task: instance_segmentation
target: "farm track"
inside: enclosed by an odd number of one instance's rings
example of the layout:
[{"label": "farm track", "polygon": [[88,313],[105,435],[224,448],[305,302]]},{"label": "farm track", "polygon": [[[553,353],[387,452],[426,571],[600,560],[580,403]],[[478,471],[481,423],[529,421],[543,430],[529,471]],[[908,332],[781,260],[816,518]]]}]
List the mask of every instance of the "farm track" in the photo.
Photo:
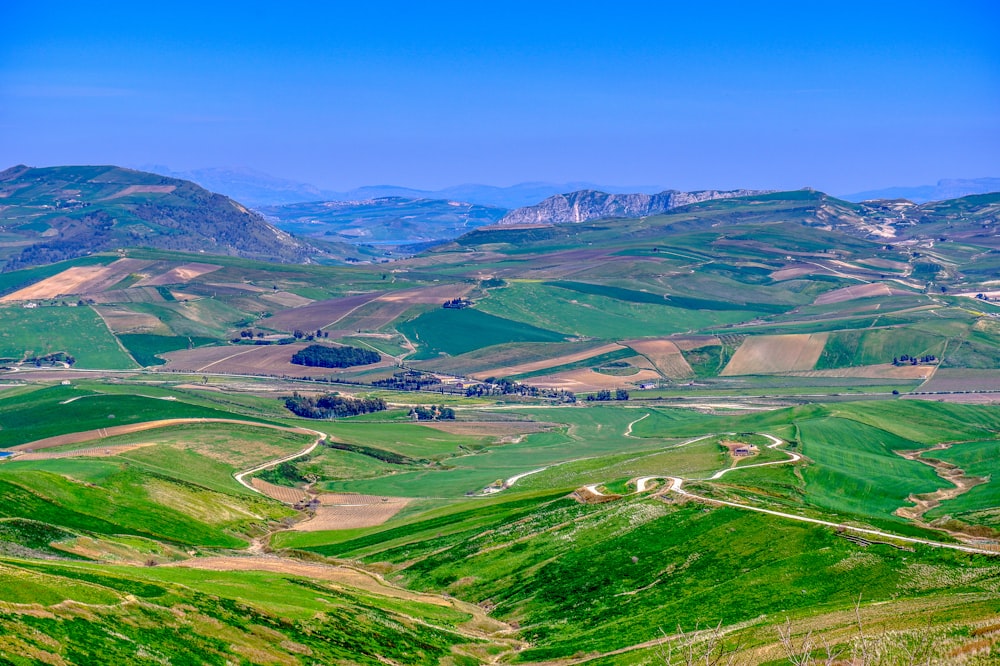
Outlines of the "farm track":
[{"label": "farm track", "polygon": [[[661,496],[670,492],[695,500],[714,505],[725,506],[758,512],[790,520],[825,526],[852,533],[874,536],[899,542],[924,545],[937,548],[942,548],[977,554],[998,555],[998,551],[978,547],[904,536],[873,529],[856,527],[795,514],[777,511],[742,503],[726,501],[695,494],[683,489],[684,478],[666,475],[647,475],[633,480],[637,489],[631,494],[635,495],[646,491],[651,481],[661,479],[669,480],[669,485],[652,496]],[[733,471],[773,465],[794,463],[803,459],[800,454],[784,451],[789,457],[785,460],[773,461],[723,469],[715,473],[706,479],[693,479],[705,481],[716,480]],[[775,449],[785,442],[769,433],[758,433],[772,441],[768,448]],[[601,496],[597,489],[600,484],[591,484],[583,487],[586,492]],[[682,443],[671,448],[679,448],[715,435],[706,435]]]}]

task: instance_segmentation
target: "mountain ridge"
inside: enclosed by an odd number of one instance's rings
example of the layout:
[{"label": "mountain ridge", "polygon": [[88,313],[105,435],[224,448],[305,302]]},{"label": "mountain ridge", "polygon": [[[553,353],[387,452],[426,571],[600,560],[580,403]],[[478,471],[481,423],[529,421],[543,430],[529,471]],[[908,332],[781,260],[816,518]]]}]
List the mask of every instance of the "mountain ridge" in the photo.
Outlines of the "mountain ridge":
[{"label": "mountain ridge", "polygon": [[690,192],[667,190],[655,194],[637,193],[618,194],[586,189],[552,196],[535,205],[512,210],[499,221],[500,225],[577,223],[606,218],[637,218],[662,213],[678,207],[710,200],[733,198],[766,194],[771,191],[742,189],[725,191],[709,190]]},{"label": "mountain ridge", "polygon": [[238,202],[184,180],[108,165],[34,168],[19,164],[0,173],[0,230],[7,241],[0,249],[0,261],[5,261],[4,270],[58,261],[100,251],[139,246],[258,258],[279,262],[309,262],[317,249],[268,223],[260,214],[250,210]]}]

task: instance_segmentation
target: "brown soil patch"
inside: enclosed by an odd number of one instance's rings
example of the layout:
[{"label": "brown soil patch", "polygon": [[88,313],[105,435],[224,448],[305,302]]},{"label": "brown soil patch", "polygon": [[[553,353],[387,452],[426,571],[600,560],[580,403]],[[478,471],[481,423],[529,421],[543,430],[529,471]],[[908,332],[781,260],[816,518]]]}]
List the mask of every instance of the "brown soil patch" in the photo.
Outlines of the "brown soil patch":
[{"label": "brown soil patch", "polygon": [[46,438],[7,448],[12,451],[36,451],[42,449],[71,444],[90,441],[110,437],[177,425],[196,423],[230,423],[264,428],[268,428],[303,434],[316,435],[311,431],[300,428],[288,427],[235,419],[209,418],[177,418],[151,421],[133,424],[116,426],[68,434]]},{"label": "brown soil patch", "polygon": [[923,520],[925,514],[945,501],[955,498],[976,486],[985,483],[989,480],[981,477],[967,477],[962,469],[951,463],[936,459],[922,456],[926,453],[951,448],[951,444],[943,443],[926,449],[894,452],[908,460],[915,461],[928,465],[934,468],[940,478],[954,485],[953,487],[939,489],[931,493],[913,494],[909,495],[907,501],[914,503],[914,507],[902,507],[893,512],[897,515],[921,525],[926,526]]},{"label": "brown soil patch", "polygon": [[896,366],[889,363],[845,368],[784,373],[794,376],[842,378],[907,379],[926,379],[936,372],[937,365],[920,365],[916,366],[906,365]]},{"label": "brown soil patch", "polygon": [[818,305],[838,303],[851,300],[881,296],[888,296],[906,293],[900,290],[893,289],[883,283],[873,283],[869,284],[855,285],[827,292],[815,299],[814,304]]},{"label": "brown soil patch", "polygon": [[287,310],[271,317],[260,321],[261,326],[274,330],[290,332],[296,329],[313,331],[332,325],[358,308],[378,297],[378,293],[367,293],[339,298],[319,301],[300,307]]},{"label": "brown soil patch", "polygon": [[97,311],[114,333],[155,333],[169,335],[170,331],[158,318],[150,314],[133,312],[122,307],[96,306]]},{"label": "brown soil patch", "polygon": [[689,351],[708,346],[721,346],[721,340],[715,336],[671,336],[670,341],[681,351]]},{"label": "brown soil patch", "polygon": [[136,287],[155,286],[160,286],[172,284],[182,284],[202,275],[213,272],[222,268],[221,266],[217,265],[201,263],[188,263],[173,268],[161,274],[148,278],[136,283]]},{"label": "brown soil patch", "polygon": [[463,297],[470,292],[474,285],[460,283],[416,288],[387,293],[380,296],[378,300],[385,302],[404,301],[410,304],[442,304],[448,300]]},{"label": "brown soil patch", "polygon": [[174,185],[131,185],[103,200],[109,200],[129,196],[133,194],[150,193],[164,194],[173,192],[177,187]]},{"label": "brown soil patch", "polygon": [[207,347],[166,353],[160,356],[168,361],[164,369],[191,372],[204,372],[236,374],[282,376],[297,377],[312,377],[342,374],[346,371],[387,367],[392,364],[392,360],[384,360],[379,363],[351,368],[332,368],[310,367],[290,363],[291,356],[311,343],[297,343],[287,345],[243,346],[239,345],[216,347]]},{"label": "brown soil patch", "polygon": [[266,496],[284,503],[292,505],[308,499],[307,493],[301,489],[273,484],[255,477],[250,480],[252,486]]},{"label": "brown soil patch", "polygon": [[574,491],[570,496],[576,501],[583,504],[600,504],[618,500],[623,496],[616,494],[601,494],[593,492],[589,487],[583,487]]},{"label": "brown soil patch", "polygon": [[828,333],[773,335],[767,336],[750,336],[745,339],[720,375],[725,376],[756,374],[769,374],[811,370],[815,365],[826,343]]},{"label": "brown soil patch", "polygon": [[611,343],[590,349],[538,361],[480,371],[470,375],[478,379],[484,379],[488,377],[505,377],[544,369],[572,363],[623,349],[623,346],[615,343]]},{"label": "brown soil patch", "polygon": [[154,262],[134,259],[120,259],[106,266],[83,266],[69,268],[54,276],[50,277],[0,298],[0,302],[49,299],[66,295],[81,294],[102,291],[118,282],[131,273],[137,272]]},{"label": "brown soil patch", "polygon": [[660,373],[650,370],[641,370],[636,374],[625,376],[614,376],[598,373],[590,369],[581,369],[544,376],[531,378],[531,384],[544,388],[563,389],[575,392],[586,392],[623,387],[627,387],[647,381],[656,381],[660,379]]},{"label": "brown soil patch", "polygon": [[624,342],[631,348],[644,356],[667,378],[678,379],[693,376],[693,371],[683,356],[675,341],[664,339],[648,339],[646,340],[633,340]]},{"label": "brown soil patch", "polygon": [[261,294],[261,299],[271,302],[286,308],[293,308],[302,307],[310,304],[314,302],[313,300],[290,292],[282,291],[277,292]]},{"label": "brown soil patch", "polygon": [[295,525],[292,529],[298,531],[321,531],[357,528],[381,525],[395,515],[412,500],[408,498],[385,497],[343,494],[332,494],[328,495],[319,495],[320,506],[316,508],[314,516]]},{"label": "brown soil patch", "polygon": [[79,457],[108,457],[136,449],[153,445],[152,442],[120,445],[113,445],[105,447],[93,447],[71,451],[28,453],[16,457],[18,461],[44,460]]}]

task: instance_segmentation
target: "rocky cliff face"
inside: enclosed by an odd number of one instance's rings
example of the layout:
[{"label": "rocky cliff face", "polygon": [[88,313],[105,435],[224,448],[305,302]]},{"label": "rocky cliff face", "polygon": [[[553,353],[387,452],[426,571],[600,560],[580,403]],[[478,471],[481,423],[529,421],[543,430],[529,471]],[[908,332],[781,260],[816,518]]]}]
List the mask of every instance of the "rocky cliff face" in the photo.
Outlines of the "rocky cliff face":
[{"label": "rocky cliff face", "polygon": [[757,195],[765,192],[757,190],[741,190],[723,191],[709,190],[693,192],[683,192],[670,190],[655,194],[612,194],[591,190],[583,190],[575,192],[553,196],[536,205],[512,210],[498,222],[502,225],[531,224],[553,224],[576,223],[605,218],[635,218],[658,214],[677,207],[709,200]]}]

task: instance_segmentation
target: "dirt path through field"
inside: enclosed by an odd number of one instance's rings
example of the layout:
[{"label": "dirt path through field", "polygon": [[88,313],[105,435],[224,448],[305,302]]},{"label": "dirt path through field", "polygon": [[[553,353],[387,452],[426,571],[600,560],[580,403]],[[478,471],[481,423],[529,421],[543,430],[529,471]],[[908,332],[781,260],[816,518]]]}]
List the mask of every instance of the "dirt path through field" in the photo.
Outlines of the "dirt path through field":
[{"label": "dirt path through field", "polygon": [[926,449],[894,452],[907,460],[916,461],[933,467],[940,478],[954,486],[950,488],[942,488],[930,493],[910,494],[907,499],[915,505],[911,507],[902,507],[893,512],[898,516],[908,519],[923,527],[931,527],[923,519],[925,514],[945,501],[955,498],[976,486],[988,482],[987,478],[966,476],[963,470],[955,465],[935,458],[924,457],[923,454],[934,451],[950,449],[952,445],[946,442]]}]

